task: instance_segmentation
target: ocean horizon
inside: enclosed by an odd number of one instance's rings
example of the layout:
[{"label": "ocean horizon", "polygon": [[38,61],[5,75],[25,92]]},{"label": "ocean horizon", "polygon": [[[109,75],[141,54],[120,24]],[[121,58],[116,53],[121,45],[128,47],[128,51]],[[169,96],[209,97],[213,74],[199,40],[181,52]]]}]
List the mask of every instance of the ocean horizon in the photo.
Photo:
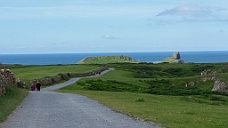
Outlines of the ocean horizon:
[{"label": "ocean horizon", "polygon": [[[108,53],[51,53],[43,54],[45,53],[39,54],[0,54],[0,64],[11,64],[32,65],[47,65],[68,64],[75,64],[79,61],[87,57],[92,56],[118,56],[123,55],[128,56],[135,60],[137,60],[143,62],[158,62],[163,60],[168,57],[172,56],[174,52],[115,52],[111,53],[112,52]],[[185,63],[213,63],[228,62],[228,51],[195,51],[193,52],[180,52],[181,58],[182,59],[183,59]]]}]

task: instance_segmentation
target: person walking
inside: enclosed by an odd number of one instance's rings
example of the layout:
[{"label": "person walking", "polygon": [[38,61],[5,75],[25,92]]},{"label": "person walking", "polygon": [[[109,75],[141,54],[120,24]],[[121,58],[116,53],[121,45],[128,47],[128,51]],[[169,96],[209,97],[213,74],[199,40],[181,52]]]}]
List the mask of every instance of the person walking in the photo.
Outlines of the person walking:
[{"label": "person walking", "polygon": [[31,86],[31,91],[34,91],[36,87],[35,86],[33,82]]},{"label": "person walking", "polygon": [[37,91],[40,91],[40,87],[41,85],[39,81],[37,81],[36,85]]}]

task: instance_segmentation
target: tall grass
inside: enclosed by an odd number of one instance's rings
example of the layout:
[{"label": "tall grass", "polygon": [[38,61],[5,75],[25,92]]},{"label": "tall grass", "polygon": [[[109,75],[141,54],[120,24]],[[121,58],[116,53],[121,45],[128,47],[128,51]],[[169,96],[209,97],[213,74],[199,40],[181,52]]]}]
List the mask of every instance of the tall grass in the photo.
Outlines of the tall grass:
[{"label": "tall grass", "polygon": [[18,88],[14,86],[7,86],[6,89],[6,95],[0,97],[0,122],[3,122],[7,117],[8,116],[12,113],[13,109],[14,111],[16,107],[21,103],[24,98],[28,93],[28,91],[24,89]]}]

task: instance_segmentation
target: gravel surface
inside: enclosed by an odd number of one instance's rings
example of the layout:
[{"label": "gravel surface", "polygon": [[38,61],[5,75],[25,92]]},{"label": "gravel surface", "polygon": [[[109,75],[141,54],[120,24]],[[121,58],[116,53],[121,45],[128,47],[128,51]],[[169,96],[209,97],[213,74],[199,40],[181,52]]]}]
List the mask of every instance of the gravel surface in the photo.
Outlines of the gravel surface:
[{"label": "gravel surface", "polygon": [[[96,101],[80,95],[74,94],[68,94],[55,92],[51,91],[65,86],[66,86],[75,82],[81,78],[73,78],[66,82],[42,89],[40,92],[35,91],[33,92],[31,91],[28,96],[27,96],[19,107],[14,111],[4,123],[0,124],[0,128],[162,128],[154,125],[152,123],[148,123],[133,119],[123,114],[115,112],[108,108],[102,105]],[[109,71],[106,71],[101,74],[107,73]]]}]

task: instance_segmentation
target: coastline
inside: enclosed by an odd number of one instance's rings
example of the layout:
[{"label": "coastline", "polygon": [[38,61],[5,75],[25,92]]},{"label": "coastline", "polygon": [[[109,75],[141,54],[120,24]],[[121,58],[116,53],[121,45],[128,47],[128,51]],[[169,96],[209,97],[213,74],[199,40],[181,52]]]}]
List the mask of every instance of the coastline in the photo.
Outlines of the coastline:
[{"label": "coastline", "polygon": [[[153,62],[155,63],[163,60],[167,57],[172,56],[173,52],[118,52],[114,52],[112,53],[52,53],[42,54],[44,53],[38,54],[0,54],[0,64],[11,64],[32,65],[46,65],[67,64],[74,64],[79,61],[86,57],[91,56],[103,56],[122,55],[126,55],[136,60],[143,62],[148,62],[152,63]],[[194,52],[180,52],[181,56],[185,63],[215,63],[228,62],[228,51],[196,51]]]}]

